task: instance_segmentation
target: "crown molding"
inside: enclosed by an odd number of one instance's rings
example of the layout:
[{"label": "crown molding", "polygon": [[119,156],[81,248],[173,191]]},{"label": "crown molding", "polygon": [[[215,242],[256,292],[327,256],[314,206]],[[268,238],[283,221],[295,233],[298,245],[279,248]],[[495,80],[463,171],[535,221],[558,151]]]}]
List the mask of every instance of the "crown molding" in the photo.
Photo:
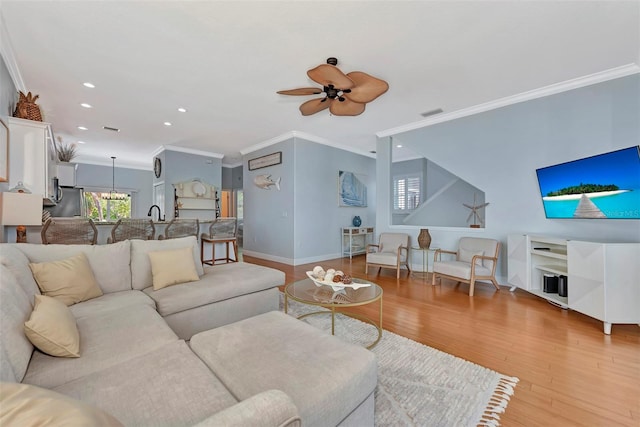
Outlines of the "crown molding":
[{"label": "crown molding", "polygon": [[240,151],[243,156],[256,151],[290,139],[300,138],[312,142],[317,143],[361,155],[372,158],[376,158],[375,154],[371,153],[348,146],[342,145],[321,137],[300,131],[290,131],[252,146]]},{"label": "crown molding", "polygon": [[27,92],[25,84],[17,64],[12,46],[3,15],[0,10],[0,56],[2,56],[10,76],[17,90],[25,93]]},{"label": "crown molding", "polygon": [[[74,159],[73,163],[80,164],[96,165],[101,166],[113,167],[112,162],[110,161],[88,157],[79,156]],[[123,160],[118,162],[118,164],[114,167],[117,169],[132,169],[148,171],[153,171],[153,167],[150,165],[133,162]]]},{"label": "crown molding", "polygon": [[470,107],[448,113],[441,114],[416,122],[377,132],[376,136],[380,138],[387,137],[441,123],[477,114],[511,105],[568,91],[611,80],[624,77],[635,74],[640,73],[640,67],[636,62],[618,67],[581,77],[550,85],[529,91]]},{"label": "crown molding", "polygon": [[235,168],[243,165],[242,161],[237,163],[231,164],[222,164],[222,167],[225,168]]},{"label": "crown molding", "polygon": [[151,153],[151,156],[154,157],[161,153],[163,151],[171,151],[180,152],[184,153],[197,155],[222,159],[225,155],[218,153],[210,152],[202,150],[188,148],[184,147],[180,147],[171,145],[162,145]]}]

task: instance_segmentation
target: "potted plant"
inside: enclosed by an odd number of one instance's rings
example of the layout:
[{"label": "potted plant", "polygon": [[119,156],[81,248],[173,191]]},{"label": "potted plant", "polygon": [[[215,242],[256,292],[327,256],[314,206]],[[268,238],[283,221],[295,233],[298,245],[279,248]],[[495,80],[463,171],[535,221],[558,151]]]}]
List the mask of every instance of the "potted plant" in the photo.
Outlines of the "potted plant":
[{"label": "potted plant", "polygon": [[59,139],[59,145],[57,145],[56,150],[59,163],[60,162],[67,163],[72,161],[77,155],[77,146],[74,144],[66,144],[62,143],[61,139]]}]

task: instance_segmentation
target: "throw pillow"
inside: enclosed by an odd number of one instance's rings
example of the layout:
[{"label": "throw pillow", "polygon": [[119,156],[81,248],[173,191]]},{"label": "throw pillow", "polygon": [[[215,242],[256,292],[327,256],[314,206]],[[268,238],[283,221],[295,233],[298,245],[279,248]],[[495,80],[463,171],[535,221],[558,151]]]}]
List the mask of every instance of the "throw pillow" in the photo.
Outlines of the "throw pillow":
[{"label": "throw pillow", "polygon": [[34,308],[28,321],[24,325],[25,334],[31,343],[41,351],[52,356],[61,357],[80,357],[80,351],[79,334],[75,319],[69,308],[57,299],[41,295],[35,295],[35,303]]},{"label": "throw pillow", "polygon": [[105,426],[114,427],[123,425],[116,419],[98,408],[53,391],[30,385],[17,383],[3,383],[0,387],[0,405],[3,409],[0,413],[0,425],[5,427],[54,425],[67,426]]},{"label": "throw pillow", "polygon": [[86,256],[83,252],[71,257],[63,260],[51,262],[33,263],[29,264],[35,279],[42,293],[47,296],[53,297],[58,299],[68,306],[83,301],[98,297],[103,294],[95,278]]},{"label": "throw pillow", "polygon": [[[471,263],[472,260],[474,256],[478,255],[479,256],[483,256],[485,252],[481,251],[478,251],[468,250],[464,248],[460,248],[458,252],[459,254],[459,260],[464,262]],[[476,259],[476,265],[481,267],[483,264],[482,259]]]},{"label": "throw pillow", "polygon": [[199,280],[199,278],[194,261],[192,247],[185,247],[180,249],[152,252],[149,252],[149,256],[153,278],[153,289],[156,290],[169,286]]}]

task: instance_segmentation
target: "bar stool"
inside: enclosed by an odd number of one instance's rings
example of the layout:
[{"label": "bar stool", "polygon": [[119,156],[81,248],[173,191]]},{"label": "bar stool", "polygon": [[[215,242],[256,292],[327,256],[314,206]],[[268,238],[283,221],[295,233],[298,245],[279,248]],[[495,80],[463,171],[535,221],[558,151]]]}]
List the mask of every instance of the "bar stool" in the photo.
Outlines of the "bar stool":
[{"label": "bar stool", "polygon": [[[229,217],[225,218],[218,218],[211,224],[208,234],[204,233],[201,236],[201,262],[204,264],[215,265],[216,261],[225,261],[225,263],[234,262],[238,262],[238,257],[237,238],[236,234],[237,230],[237,219],[234,217]],[[226,248],[225,258],[216,258],[215,253],[215,246],[220,243],[224,243]],[[205,259],[204,250],[204,243],[211,244],[212,250],[211,259]],[[229,244],[233,244],[235,259],[230,258]]]}]

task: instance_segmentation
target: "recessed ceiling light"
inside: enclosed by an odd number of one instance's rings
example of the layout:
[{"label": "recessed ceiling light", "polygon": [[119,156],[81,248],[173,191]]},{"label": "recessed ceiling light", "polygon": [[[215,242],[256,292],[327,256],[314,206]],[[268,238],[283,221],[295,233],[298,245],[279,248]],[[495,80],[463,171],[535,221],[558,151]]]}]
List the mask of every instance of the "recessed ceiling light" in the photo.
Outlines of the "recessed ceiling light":
[{"label": "recessed ceiling light", "polygon": [[90,104],[86,103],[81,103],[80,105],[85,108],[92,108],[92,106]]},{"label": "recessed ceiling light", "polygon": [[77,128],[80,130],[88,130],[88,128],[83,126],[78,126]]},{"label": "recessed ceiling light", "polygon": [[82,84],[84,85],[84,86],[88,88],[95,88],[95,85],[89,82],[86,82]]},{"label": "recessed ceiling light", "polygon": [[83,141],[80,141],[80,140],[76,142],[79,144],[84,144],[87,142]]},{"label": "recessed ceiling light", "polygon": [[181,107],[177,109],[179,110],[177,111],[184,113],[188,111],[184,108],[182,107]]},{"label": "recessed ceiling light", "polygon": [[164,122],[164,125],[167,126],[172,126],[172,123],[168,122]]},{"label": "recessed ceiling light", "polygon": [[404,146],[400,144],[399,144],[395,146],[398,148],[402,148]]}]

